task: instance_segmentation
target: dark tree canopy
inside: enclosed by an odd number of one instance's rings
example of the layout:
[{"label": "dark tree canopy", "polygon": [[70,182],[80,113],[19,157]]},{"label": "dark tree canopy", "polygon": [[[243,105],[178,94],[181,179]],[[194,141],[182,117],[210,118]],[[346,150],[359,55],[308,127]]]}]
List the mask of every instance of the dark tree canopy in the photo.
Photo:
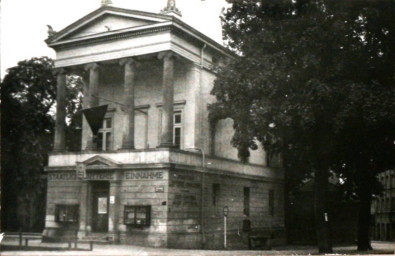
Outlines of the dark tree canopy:
[{"label": "dark tree canopy", "polygon": [[[238,148],[241,159],[249,156],[248,148],[252,149],[262,145],[270,154],[282,154],[287,177],[288,187],[294,187],[306,176],[313,172],[324,188],[330,169],[342,176],[350,188],[356,188],[360,200],[370,205],[371,196],[375,189],[376,174],[394,166],[395,138],[395,25],[393,18],[395,11],[395,1],[384,1],[268,0],[234,1],[231,7],[224,11],[222,18],[224,39],[238,56],[223,67],[218,68],[218,76],[212,94],[216,96],[218,102],[210,106],[211,119],[229,117],[234,120],[235,134],[231,143]],[[368,249],[368,230],[358,237],[359,249]],[[360,225],[369,225],[365,216],[360,211]],[[323,246],[319,251],[330,251],[329,246]]]},{"label": "dark tree canopy", "polygon": [[[2,158],[2,180],[2,230],[16,230],[20,228],[26,231],[41,231],[44,225],[45,209],[46,182],[43,169],[47,163],[48,153],[52,150],[54,125],[54,115],[56,99],[56,78],[53,72],[53,61],[45,56],[19,62],[17,66],[10,68],[1,85],[1,108],[2,120],[1,124],[2,150],[1,154]],[[80,107],[79,93],[81,85],[78,78],[69,76],[68,81],[67,107],[68,117],[73,125],[74,115]],[[73,127],[69,124],[68,133],[75,134]]]}]

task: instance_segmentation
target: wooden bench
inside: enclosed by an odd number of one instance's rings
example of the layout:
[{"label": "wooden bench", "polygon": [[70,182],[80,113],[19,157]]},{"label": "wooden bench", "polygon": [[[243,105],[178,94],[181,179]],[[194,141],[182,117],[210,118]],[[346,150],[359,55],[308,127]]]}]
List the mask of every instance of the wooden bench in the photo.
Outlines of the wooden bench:
[{"label": "wooden bench", "polygon": [[248,245],[249,249],[258,249],[256,248],[267,250],[271,250],[271,246],[268,244],[269,240],[273,237],[271,235],[260,233],[250,233],[248,237]]}]

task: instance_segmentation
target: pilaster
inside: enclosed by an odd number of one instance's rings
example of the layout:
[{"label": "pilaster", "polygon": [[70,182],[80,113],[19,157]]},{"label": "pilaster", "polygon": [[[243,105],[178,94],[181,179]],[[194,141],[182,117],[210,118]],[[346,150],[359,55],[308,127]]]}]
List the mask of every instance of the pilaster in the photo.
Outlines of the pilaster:
[{"label": "pilaster", "polygon": [[87,218],[88,214],[87,210],[88,192],[88,181],[84,180],[81,181],[80,192],[80,199],[79,212],[80,210],[79,219],[79,225],[78,238],[81,238],[87,235]]},{"label": "pilaster", "polygon": [[120,194],[121,180],[119,180],[119,175],[115,175],[118,177],[117,180],[114,180],[110,181],[110,189],[109,194],[110,198],[109,211],[109,225],[108,230],[113,242],[115,243],[119,243],[119,221],[120,211],[122,210],[120,204]]},{"label": "pilaster", "polygon": [[187,101],[185,108],[185,119],[184,117],[185,125],[185,134],[190,134],[191,136],[184,138],[185,146],[187,148],[201,148],[200,142],[201,124],[202,124],[201,119],[201,69],[199,65],[193,62],[188,64],[188,75],[187,79],[188,83],[188,87],[186,91],[186,95]]}]

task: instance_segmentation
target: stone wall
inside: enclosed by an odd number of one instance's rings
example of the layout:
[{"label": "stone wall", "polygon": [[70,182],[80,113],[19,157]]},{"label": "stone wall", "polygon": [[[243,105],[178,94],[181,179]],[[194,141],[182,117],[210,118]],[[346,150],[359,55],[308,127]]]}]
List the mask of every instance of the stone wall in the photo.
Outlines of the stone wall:
[{"label": "stone wall", "polygon": [[168,242],[169,247],[174,248],[200,248],[201,245],[200,240],[200,215],[201,207],[200,209],[201,201],[201,174],[196,172],[177,170],[173,170],[170,172],[169,183],[169,201],[168,226],[169,239]]},{"label": "stone wall", "polygon": [[[259,179],[235,177],[223,175],[208,174],[205,178],[204,205],[204,212],[206,240],[205,248],[223,248],[223,237],[224,223],[223,210],[224,206],[228,206],[229,210],[227,221],[227,229],[229,237],[229,244],[237,245],[241,246],[247,242],[243,239],[243,220],[248,219],[251,221],[251,226],[252,230],[264,232],[273,237],[272,243],[277,244],[285,243],[284,224],[284,209],[283,205],[284,199],[283,183],[279,182],[265,182]],[[249,188],[249,216],[245,216],[244,208],[244,188]],[[269,212],[269,190],[274,190],[274,202],[273,215]],[[213,192],[214,188],[214,184],[219,184],[219,192],[214,204]]]},{"label": "stone wall", "polygon": [[[198,248],[219,249],[223,247],[223,232],[224,226],[223,207],[228,205],[229,213],[227,220],[229,243],[239,249],[246,245],[245,234],[243,234],[243,220],[250,219],[252,230],[264,232],[273,237],[272,242],[279,243],[284,242],[284,217],[283,182],[279,179],[221,172],[211,169],[194,166],[171,165],[167,167],[141,167],[137,169],[129,168],[121,170],[102,167],[100,171],[94,167],[88,166],[88,191],[93,181],[98,179],[109,181],[109,196],[116,195],[113,203],[109,202],[109,226],[108,237],[112,236],[114,227],[121,243],[157,247],[184,248]],[[79,223],[60,223],[55,221],[55,204],[67,204],[80,205],[81,195],[81,182],[77,178],[74,170],[64,171],[55,171],[51,170],[48,177],[48,195],[46,225],[43,237],[55,240],[63,240],[73,238],[78,230],[86,225]],[[150,226],[140,226],[126,225],[124,221],[125,206],[150,206]],[[83,229],[81,233],[90,236],[91,216],[91,196],[88,192],[86,208],[87,212],[86,233]],[[269,204],[269,193],[273,193],[273,205]],[[245,199],[245,190],[249,190],[249,200]],[[246,208],[250,209],[246,217]]]},{"label": "stone wall", "polygon": [[[141,245],[155,247],[167,247],[167,235],[168,229],[167,225],[168,209],[169,174],[168,170],[162,169],[164,170],[153,170],[125,171],[122,179],[120,190],[120,207],[119,212],[120,216],[119,220],[120,242],[126,244]],[[124,209],[126,205],[151,205],[151,223],[149,227],[135,227],[128,225],[124,225]],[[148,171],[153,171],[161,173],[162,178],[158,177],[154,178],[149,177],[135,179],[132,174],[138,172],[146,172]]]},{"label": "stone wall", "polygon": [[[219,249],[223,247],[223,232],[224,226],[223,207],[228,205],[229,213],[227,220],[229,243],[242,248],[246,246],[246,242],[242,237],[242,230],[243,220],[247,218],[251,221],[252,230],[264,232],[273,237],[271,242],[275,244],[285,243],[284,224],[284,192],[282,183],[264,181],[253,178],[244,178],[226,175],[220,175],[212,173],[203,175],[201,171],[181,170],[170,171],[169,184],[169,202],[168,227],[169,235],[168,246],[176,248],[198,248]],[[250,192],[249,207],[249,216],[244,216],[244,188],[249,188]],[[274,202],[273,215],[269,210],[269,190],[274,190]],[[201,182],[203,178],[204,182],[203,199],[203,207],[201,210]],[[214,200],[214,186],[217,186],[216,197]],[[204,222],[201,223],[200,213]]]},{"label": "stone wall", "polygon": [[43,239],[46,240],[53,241],[70,240],[75,238],[79,227],[78,222],[74,223],[60,223],[55,221],[55,208],[56,204],[69,205],[78,205],[80,201],[80,182],[76,178],[75,172],[60,172],[58,173],[52,173],[48,175],[47,196],[46,210],[45,227],[43,234]]}]

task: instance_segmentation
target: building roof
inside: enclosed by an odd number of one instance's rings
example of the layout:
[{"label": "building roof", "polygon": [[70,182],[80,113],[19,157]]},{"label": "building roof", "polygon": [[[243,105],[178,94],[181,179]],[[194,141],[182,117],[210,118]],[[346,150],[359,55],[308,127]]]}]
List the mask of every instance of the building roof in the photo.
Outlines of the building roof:
[{"label": "building roof", "polygon": [[[205,35],[174,16],[134,10],[105,5],[83,17],[60,31],[55,33],[45,40],[48,46],[55,49],[61,47],[77,44],[86,43],[93,41],[107,40],[113,38],[127,37],[142,32],[146,33],[158,31],[162,29],[170,27],[178,32],[196,40],[203,45],[205,44],[209,47],[229,57],[234,56],[233,53],[222,45]],[[105,20],[111,17],[116,17],[124,20],[122,24],[112,29],[110,23],[107,27]],[[88,30],[99,23],[102,25],[101,30],[91,31]]]}]

